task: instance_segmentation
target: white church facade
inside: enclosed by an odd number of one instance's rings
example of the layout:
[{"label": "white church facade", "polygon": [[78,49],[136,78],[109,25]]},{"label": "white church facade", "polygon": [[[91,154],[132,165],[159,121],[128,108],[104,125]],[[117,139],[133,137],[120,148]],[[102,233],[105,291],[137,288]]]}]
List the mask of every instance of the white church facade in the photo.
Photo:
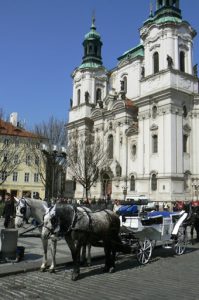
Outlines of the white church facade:
[{"label": "white church facade", "polygon": [[[109,155],[106,166],[101,170],[98,180],[91,188],[91,197],[100,198],[109,196],[113,199],[124,199],[126,193],[133,195],[144,195],[155,201],[189,200],[198,197],[199,189],[199,88],[197,72],[197,66],[193,64],[193,42],[196,32],[187,21],[183,21],[180,6],[180,0],[156,0],[156,9],[143,24],[140,30],[140,44],[129,50],[119,57],[117,66],[113,70],[108,70],[103,66],[101,54],[102,42],[93,20],[90,32],[86,35],[83,43],[84,53],[82,64],[72,73],[73,83],[73,94],[67,127],[69,141],[77,130],[81,136],[89,132],[101,139],[105,148],[109,147]],[[83,194],[83,187],[77,182],[75,186],[74,197],[81,198]],[[67,181],[73,180],[67,170]]]}]

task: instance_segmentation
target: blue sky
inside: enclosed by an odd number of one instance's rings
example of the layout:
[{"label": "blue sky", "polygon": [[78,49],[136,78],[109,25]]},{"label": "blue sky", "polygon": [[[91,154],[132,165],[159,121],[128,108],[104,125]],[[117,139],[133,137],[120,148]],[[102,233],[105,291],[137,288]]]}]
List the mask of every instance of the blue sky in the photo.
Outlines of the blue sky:
[{"label": "blue sky", "polygon": [[[97,30],[101,35],[104,46],[102,51],[104,66],[109,69],[113,68],[117,63],[117,59],[121,54],[139,43],[139,29],[147,18],[149,14],[150,0],[52,0],[0,0],[0,106],[8,116],[11,112],[17,111],[21,120],[25,120],[28,128],[48,119],[52,115],[61,120],[67,120],[70,99],[72,94],[72,82],[70,76],[75,67],[81,64],[83,52],[82,42],[91,25],[91,15],[95,9]],[[180,0],[183,18],[189,22],[199,32],[199,20],[198,16],[199,6],[199,0]],[[194,46],[194,63],[199,62],[199,38],[196,36]]]}]

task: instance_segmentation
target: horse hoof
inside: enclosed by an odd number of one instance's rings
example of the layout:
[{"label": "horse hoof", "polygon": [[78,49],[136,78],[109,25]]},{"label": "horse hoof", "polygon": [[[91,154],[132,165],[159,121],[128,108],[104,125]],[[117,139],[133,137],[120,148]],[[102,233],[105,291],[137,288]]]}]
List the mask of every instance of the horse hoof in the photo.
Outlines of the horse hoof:
[{"label": "horse hoof", "polygon": [[109,269],[111,269],[105,266],[103,269],[104,274],[105,273],[109,272]]},{"label": "horse hoof", "polygon": [[114,273],[115,271],[115,267],[111,267],[109,271],[109,273]]},{"label": "horse hoof", "polygon": [[49,269],[49,273],[55,273],[55,269]]},{"label": "horse hoof", "polygon": [[40,268],[40,272],[45,272],[46,270],[46,268]]},{"label": "horse hoof", "polygon": [[72,274],[71,279],[72,281],[76,281],[78,279],[79,275],[80,274]]}]

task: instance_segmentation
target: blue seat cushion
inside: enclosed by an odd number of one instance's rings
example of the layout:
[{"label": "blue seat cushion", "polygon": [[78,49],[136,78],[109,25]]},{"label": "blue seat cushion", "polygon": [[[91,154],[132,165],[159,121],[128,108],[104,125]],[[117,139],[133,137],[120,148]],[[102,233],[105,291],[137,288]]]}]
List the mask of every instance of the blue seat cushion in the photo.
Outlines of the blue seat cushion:
[{"label": "blue seat cushion", "polygon": [[124,205],[120,207],[117,212],[118,214],[123,216],[127,215],[136,214],[138,213],[138,210],[137,205]]}]

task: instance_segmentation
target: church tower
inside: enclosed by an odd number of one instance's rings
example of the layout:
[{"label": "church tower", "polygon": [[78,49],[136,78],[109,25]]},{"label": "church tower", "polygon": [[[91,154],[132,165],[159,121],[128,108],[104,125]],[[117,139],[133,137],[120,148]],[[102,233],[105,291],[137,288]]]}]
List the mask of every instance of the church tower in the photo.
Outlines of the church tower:
[{"label": "church tower", "polygon": [[107,89],[107,72],[103,65],[101,53],[103,43],[102,43],[100,34],[96,30],[95,22],[95,18],[93,16],[91,26],[89,32],[85,35],[83,43],[84,53],[82,60],[82,64],[77,68],[74,71],[72,75],[73,81],[73,99],[71,99],[71,110],[69,114],[69,121],[71,122],[82,118],[89,117],[92,108],[94,107],[105,98]]},{"label": "church tower", "polygon": [[[196,32],[187,21],[183,21],[180,6],[180,0],[156,0],[156,8],[155,12],[150,14],[140,31],[141,40],[144,47],[144,56],[143,67],[145,70],[144,75],[140,82],[141,92],[140,98],[137,102],[139,109],[139,128],[141,133],[139,141],[139,147],[144,153],[140,171],[144,177],[148,177],[151,182],[151,197],[157,199],[158,192],[162,199],[170,198],[175,200],[178,195],[183,199],[190,197],[191,189],[191,175],[199,173],[198,165],[195,160],[196,144],[194,133],[197,133],[196,123],[199,127],[198,120],[193,121],[193,112],[198,109],[198,80],[192,58],[193,42]],[[155,178],[157,184],[155,189],[153,185],[153,178]]]}]

